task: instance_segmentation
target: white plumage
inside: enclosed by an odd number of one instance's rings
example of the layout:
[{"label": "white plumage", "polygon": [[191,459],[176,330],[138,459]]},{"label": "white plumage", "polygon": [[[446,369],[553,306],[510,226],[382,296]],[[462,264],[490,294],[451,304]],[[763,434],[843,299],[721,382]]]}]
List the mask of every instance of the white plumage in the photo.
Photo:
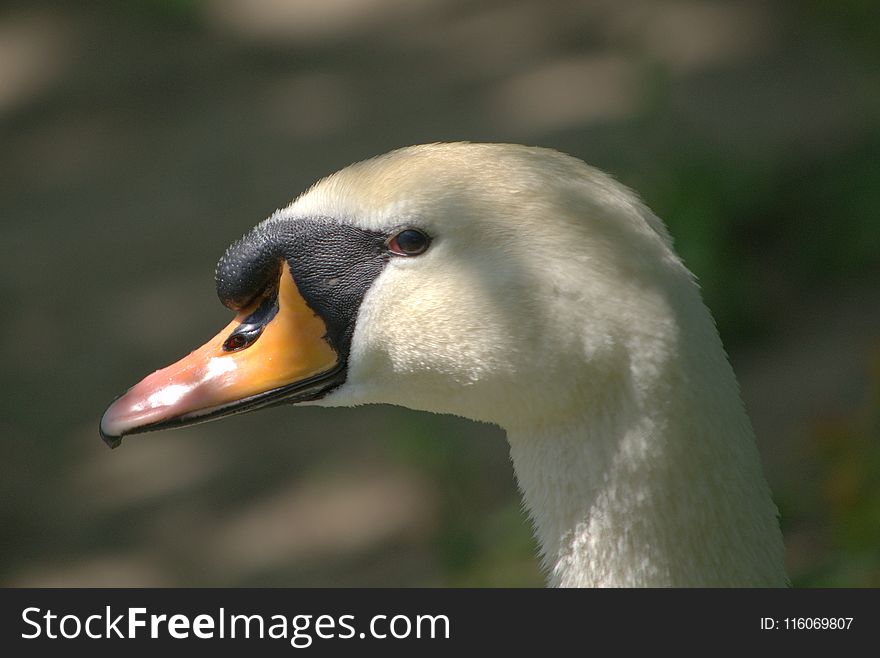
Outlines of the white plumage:
[{"label": "white plumage", "polygon": [[388,403],[496,423],[506,430],[518,482],[533,522],[550,584],[564,586],[785,586],[781,532],[734,376],[694,279],[675,253],[664,225],[628,189],[578,160],[551,150],[519,146],[458,143],[409,147],[349,167],[316,184],[273,219],[324,216],[376,231],[414,223],[434,237],[429,251],[417,258],[392,260],[368,291],[357,316],[346,383],[315,404],[328,406]]}]

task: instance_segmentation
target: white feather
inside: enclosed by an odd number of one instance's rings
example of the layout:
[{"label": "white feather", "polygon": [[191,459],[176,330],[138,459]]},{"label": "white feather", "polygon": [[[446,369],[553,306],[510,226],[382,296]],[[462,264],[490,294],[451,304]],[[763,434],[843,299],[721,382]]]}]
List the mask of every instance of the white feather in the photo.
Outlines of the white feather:
[{"label": "white feather", "polygon": [[565,586],[774,586],[787,584],[777,512],[763,476],[752,430],[712,318],[702,302],[694,279],[675,253],[664,225],[628,189],[577,159],[549,150],[522,146],[455,143],[409,147],[349,167],[321,181],[278,214],[284,217],[324,216],[375,230],[413,224],[435,238],[429,250],[419,257],[393,259],[367,293],[357,319],[346,383],[319,404],[389,403],[495,423],[506,429],[517,479],[534,525],[550,584]]}]

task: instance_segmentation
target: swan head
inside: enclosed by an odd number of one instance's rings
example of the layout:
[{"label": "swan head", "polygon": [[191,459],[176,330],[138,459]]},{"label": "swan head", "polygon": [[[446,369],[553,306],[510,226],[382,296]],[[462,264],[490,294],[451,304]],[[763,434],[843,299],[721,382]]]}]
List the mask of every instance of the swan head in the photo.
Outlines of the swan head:
[{"label": "swan head", "polygon": [[199,422],[280,403],[344,406],[385,402],[505,425],[564,417],[592,398],[600,411],[603,398],[637,370],[648,378],[677,339],[674,305],[678,291],[694,288],[689,275],[674,253],[663,224],[627,189],[576,159],[551,150],[512,145],[455,143],[408,147],[353,165],[321,181],[235,242],[217,265],[218,295],[237,315],[216,337],[178,362],[145,378],[112,404],[102,419],[101,433],[115,447],[124,435]]},{"label": "swan head", "polygon": [[388,403],[499,424],[507,431],[512,461],[552,585],[780,585],[786,582],[777,513],[761,471],[754,437],[714,324],[692,277],[675,254],[663,224],[629,190],[579,160],[551,150],[512,145],[455,143],[408,147],[351,166],[323,180],[232,244],[216,266],[217,295],[236,315],[213,339],[172,365],[150,374],[110,405],[100,422],[103,439],[114,448],[125,435],[196,423],[283,403],[335,406]]}]

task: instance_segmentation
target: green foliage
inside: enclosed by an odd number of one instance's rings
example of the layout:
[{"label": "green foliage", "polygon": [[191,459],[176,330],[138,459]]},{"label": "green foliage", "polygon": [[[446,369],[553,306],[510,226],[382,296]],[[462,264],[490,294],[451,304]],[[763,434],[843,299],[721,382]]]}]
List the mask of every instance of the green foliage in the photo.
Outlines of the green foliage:
[{"label": "green foliage", "polygon": [[498,460],[497,446],[487,446],[483,428],[462,420],[417,414],[406,414],[407,423],[388,435],[389,452],[405,465],[418,469],[441,495],[437,498],[438,512],[433,543],[439,552],[438,557],[450,586],[540,586],[543,580],[538,568],[535,543],[531,535],[529,520],[517,501],[509,498],[512,475],[508,459]]},{"label": "green foliage", "polygon": [[113,11],[144,22],[158,23],[165,28],[172,28],[176,26],[196,25],[200,22],[203,3],[202,0],[138,0],[134,1],[118,2],[112,1],[107,3],[107,7]]},{"label": "green foliage", "polygon": [[707,305],[711,308],[723,334],[740,340],[753,334],[759,326],[763,313],[760,284],[751,268],[753,255],[749,253],[749,230],[773,198],[772,179],[765,169],[725,160],[721,154],[693,149],[677,162],[673,162],[644,193],[667,223],[674,238],[677,250],[700,283]]},{"label": "green foliage", "polygon": [[822,419],[815,427],[811,446],[820,469],[818,481],[820,487],[808,490],[813,494],[812,505],[802,511],[801,523],[810,528],[812,547],[817,556],[813,567],[801,574],[795,574],[795,585],[810,586],[842,586],[855,584],[880,588],[880,343],[867,367],[869,382],[868,393],[862,405],[854,414]]},{"label": "green foliage", "polygon": [[801,11],[809,23],[822,25],[826,29],[834,30],[840,39],[857,46],[863,54],[873,58],[880,58],[880,46],[877,37],[877,30],[880,23],[880,4],[873,0],[797,0],[789,3],[795,11]]}]

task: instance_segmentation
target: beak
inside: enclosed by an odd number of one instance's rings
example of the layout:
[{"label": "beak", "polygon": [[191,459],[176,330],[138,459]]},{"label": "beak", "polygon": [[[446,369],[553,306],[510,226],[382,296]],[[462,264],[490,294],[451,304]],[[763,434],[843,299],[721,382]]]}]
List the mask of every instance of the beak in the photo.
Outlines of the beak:
[{"label": "beak", "polygon": [[316,399],[345,378],[344,365],[326,339],[327,330],[324,321],[309,308],[297,288],[292,276],[283,267],[279,283],[271,296],[264,296],[242,312],[215,337],[179,361],[146,377],[111,404],[103,415],[100,427],[102,438],[111,447],[117,447],[125,435],[203,422],[280,403]]}]

